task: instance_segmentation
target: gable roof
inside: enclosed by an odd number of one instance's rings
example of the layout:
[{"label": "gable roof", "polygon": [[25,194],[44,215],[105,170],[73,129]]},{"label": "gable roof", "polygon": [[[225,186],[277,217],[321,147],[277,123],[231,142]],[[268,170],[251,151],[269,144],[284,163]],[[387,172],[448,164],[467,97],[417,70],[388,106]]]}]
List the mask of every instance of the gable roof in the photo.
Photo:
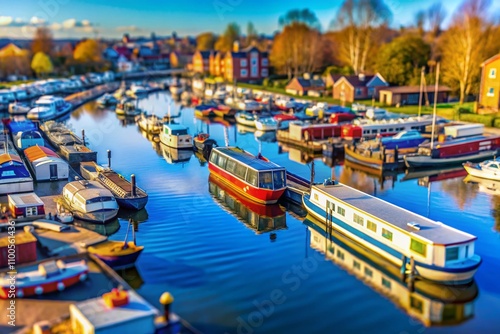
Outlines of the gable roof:
[{"label": "gable roof", "polygon": [[480,66],[483,67],[488,64],[497,60],[500,59],[500,54],[498,54],[484,61]]}]

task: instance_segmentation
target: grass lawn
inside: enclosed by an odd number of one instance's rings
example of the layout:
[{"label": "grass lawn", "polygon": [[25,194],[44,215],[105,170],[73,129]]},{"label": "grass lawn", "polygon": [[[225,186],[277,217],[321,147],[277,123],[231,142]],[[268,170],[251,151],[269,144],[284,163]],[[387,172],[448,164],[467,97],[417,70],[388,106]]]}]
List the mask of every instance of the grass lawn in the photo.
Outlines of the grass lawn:
[{"label": "grass lawn", "polygon": [[25,83],[29,83],[35,81],[35,80],[31,79],[33,80],[21,80],[9,82],[0,82],[0,89],[5,89],[10,88],[13,86]]}]

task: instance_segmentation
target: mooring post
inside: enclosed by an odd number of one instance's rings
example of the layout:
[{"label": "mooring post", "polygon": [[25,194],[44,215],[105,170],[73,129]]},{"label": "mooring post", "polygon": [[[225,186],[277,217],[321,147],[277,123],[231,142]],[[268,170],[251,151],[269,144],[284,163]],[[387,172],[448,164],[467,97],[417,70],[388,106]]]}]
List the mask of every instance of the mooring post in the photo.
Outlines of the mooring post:
[{"label": "mooring post", "polygon": [[136,195],[136,179],[135,174],[132,174],[131,177],[131,193],[134,198]]},{"label": "mooring post", "polygon": [[82,129],[82,135],[83,145],[86,146],[86,144],[85,131],[86,130]]},{"label": "mooring post", "polygon": [[108,166],[111,170],[111,150],[107,150],[108,164]]}]

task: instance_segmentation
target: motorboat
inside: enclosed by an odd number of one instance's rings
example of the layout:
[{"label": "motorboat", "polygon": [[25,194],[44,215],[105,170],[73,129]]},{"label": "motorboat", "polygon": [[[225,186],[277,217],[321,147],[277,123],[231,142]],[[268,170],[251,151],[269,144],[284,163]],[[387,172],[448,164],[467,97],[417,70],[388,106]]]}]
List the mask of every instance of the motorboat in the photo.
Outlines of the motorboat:
[{"label": "motorboat", "polygon": [[64,100],[63,98],[49,95],[47,96],[43,96],[35,102],[35,107],[30,110],[27,115],[28,119],[40,121],[50,120],[56,118],[65,114],[71,111],[72,105]]},{"label": "motorboat", "polygon": [[500,181],[500,159],[493,160],[488,160],[478,163],[467,162],[463,164],[464,167],[468,174],[475,177]]},{"label": "motorboat", "polygon": [[278,123],[273,117],[269,116],[270,117],[258,117],[255,121],[255,126],[257,130],[264,131],[273,131],[278,129]]},{"label": "motorboat", "polygon": [[112,95],[107,93],[105,94],[96,100],[96,103],[100,106],[104,107],[114,105],[116,105],[118,102],[117,98],[116,98]]},{"label": "motorboat", "polygon": [[243,111],[239,112],[238,111],[235,115],[235,119],[237,123],[241,124],[246,126],[255,127],[256,115],[253,114],[249,112]]},{"label": "motorboat", "polygon": [[188,134],[188,127],[178,124],[163,123],[163,130],[160,135],[160,141],[164,144],[171,147],[178,149],[193,149],[193,141],[192,136]]},{"label": "motorboat", "polygon": [[117,115],[130,116],[136,116],[142,113],[142,110],[137,107],[135,101],[128,99],[124,99],[119,102],[116,107],[115,111]]},{"label": "motorboat", "polygon": [[31,109],[31,106],[27,103],[23,103],[15,101],[16,102],[9,103],[8,110],[11,115],[24,115],[28,113]]},{"label": "motorboat", "polygon": [[213,148],[211,147],[217,146],[217,144],[215,140],[211,139],[208,133],[199,133],[198,135],[194,136],[193,140],[194,144],[194,148],[199,151],[202,152],[208,147]]},{"label": "motorboat", "polygon": [[244,100],[242,101],[236,102],[235,106],[238,110],[247,111],[258,111],[262,110],[262,104],[261,106],[258,102],[251,100]]}]

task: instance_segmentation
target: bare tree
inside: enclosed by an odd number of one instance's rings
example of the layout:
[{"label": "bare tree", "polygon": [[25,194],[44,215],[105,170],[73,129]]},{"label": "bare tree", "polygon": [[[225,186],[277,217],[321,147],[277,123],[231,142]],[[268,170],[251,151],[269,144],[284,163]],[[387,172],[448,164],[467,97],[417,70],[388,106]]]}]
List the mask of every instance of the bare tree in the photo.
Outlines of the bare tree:
[{"label": "bare tree", "polygon": [[336,17],[331,25],[341,31],[341,39],[340,41],[345,60],[350,64],[356,74],[363,73],[365,69],[369,52],[373,44],[373,33],[374,29],[388,23],[392,17],[392,13],[383,0],[345,0],[338,12]]},{"label": "bare tree", "polygon": [[446,81],[451,85],[459,88],[460,96],[460,103],[465,102],[465,97],[471,93],[472,86],[475,80],[478,80],[480,72],[480,65],[487,57],[491,56],[489,48],[485,47],[491,42],[492,21],[488,19],[488,11],[491,5],[491,0],[465,0],[454,15],[453,20],[448,30],[443,34],[441,46],[442,51],[443,75]]},{"label": "bare tree", "polygon": [[436,2],[428,8],[425,14],[426,19],[429,31],[436,37],[440,34],[441,30],[441,26],[443,22],[447,15],[447,13],[441,2]]}]

